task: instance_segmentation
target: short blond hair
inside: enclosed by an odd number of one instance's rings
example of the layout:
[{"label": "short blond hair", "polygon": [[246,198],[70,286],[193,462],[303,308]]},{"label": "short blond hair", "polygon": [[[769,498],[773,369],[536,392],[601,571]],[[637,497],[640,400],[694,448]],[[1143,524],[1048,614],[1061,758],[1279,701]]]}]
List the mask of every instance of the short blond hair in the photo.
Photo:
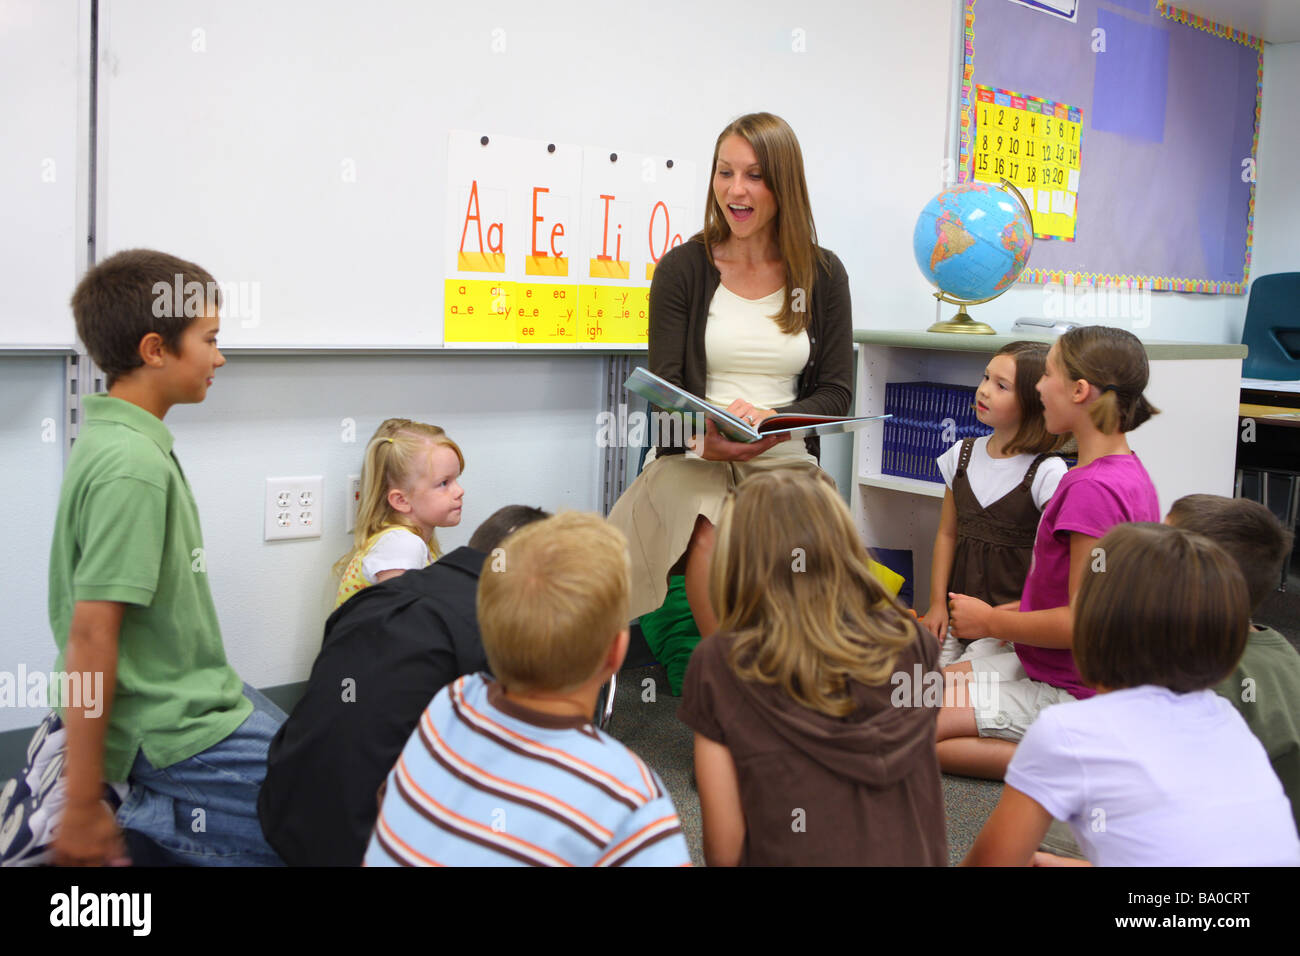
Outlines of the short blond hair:
[{"label": "short blond hair", "polygon": [[629,565],[627,542],[622,532],[594,514],[567,512],[525,526],[507,537],[485,562],[477,594],[477,613],[484,649],[494,675],[512,690],[566,692],[584,683],[596,672],[616,635],[628,625]]}]

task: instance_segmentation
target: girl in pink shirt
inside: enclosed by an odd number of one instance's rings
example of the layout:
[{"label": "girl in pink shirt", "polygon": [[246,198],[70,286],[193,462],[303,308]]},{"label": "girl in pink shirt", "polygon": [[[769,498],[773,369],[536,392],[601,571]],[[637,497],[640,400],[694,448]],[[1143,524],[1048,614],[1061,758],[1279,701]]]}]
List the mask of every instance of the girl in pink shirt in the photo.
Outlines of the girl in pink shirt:
[{"label": "girl in pink shirt", "polygon": [[1157,494],[1147,472],[1129,446],[1126,435],[1157,412],[1143,396],[1149,373],[1145,349],[1132,332],[1094,325],[1066,332],[1051,348],[1039,388],[1047,430],[1053,434],[1074,433],[1078,446],[1078,465],[1066,473],[1044,510],[1035,541],[1033,559],[1020,604],[994,607],[969,595],[949,594],[952,632],[960,639],[994,638],[1015,646],[979,643],[945,670],[946,694],[938,725],[938,755],[945,772],[1002,780],[1018,741],[1041,710],[1050,705],[1088,697],[1094,692],[1081,680],[1071,652],[1073,618],[1070,605],[1087,569],[1104,570],[1105,553],[1097,550],[1097,541],[1118,523],[1161,520]]}]

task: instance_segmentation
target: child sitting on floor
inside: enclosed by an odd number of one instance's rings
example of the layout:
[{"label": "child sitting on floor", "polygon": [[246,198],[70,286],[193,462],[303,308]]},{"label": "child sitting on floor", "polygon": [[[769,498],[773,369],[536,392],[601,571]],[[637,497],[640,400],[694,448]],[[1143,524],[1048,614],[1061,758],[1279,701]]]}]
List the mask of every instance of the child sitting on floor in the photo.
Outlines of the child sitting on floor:
[{"label": "child sitting on floor", "polygon": [[[940,647],[886,591],[873,572],[846,505],[825,473],[775,469],[748,477],[723,506],[711,561],[710,600],[719,615],[719,631],[701,641],[689,663],[679,718],[695,730],[695,766],[702,814],[705,858],[712,865],[947,865],[942,789],[933,745],[940,679],[935,667]],[[924,672],[934,677],[935,691],[926,701]]]},{"label": "child sitting on floor", "polygon": [[1053,817],[1067,822],[1086,858],[1096,865],[1129,866],[1300,865],[1300,843],[1288,801],[1261,745],[1232,706],[1212,690],[1237,663],[1246,644],[1249,610],[1247,587],[1231,558],[1209,539],[1170,526],[1144,523],[1121,525],[1100,540],[1105,567],[1087,574],[1078,594],[1074,651],[1081,676],[1098,693],[1089,699],[1047,708],[1027,731],[1008,768],[1002,797],[965,861],[969,865],[1023,865],[1030,862]]},{"label": "child sitting on floor", "polygon": [[335,608],[364,588],[411,570],[423,568],[441,556],[434,529],[457,526],[461,520],[464,492],[457,480],[464,470],[464,458],[458,446],[439,427],[403,419],[389,419],[380,425],[366,448],[353,548],[335,567],[341,574]]},{"label": "child sitting on floor", "polygon": [[[1300,655],[1278,631],[1252,623],[1244,654],[1236,668],[1214,689],[1234,706],[1263,745],[1290,801],[1294,819],[1300,828]],[[1170,509],[1166,523],[1212,539],[1234,559],[1246,580],[1253,615],[1277,586],[1282,565],[1291,554],[1292,537],[1266,507],[1250,500],[1199,494],[1182,497]]]},{"label": "child sitting on floor", "polygon": [[592,726],[598,691],[621,665],[627,649],[629,569],[626,539],[618,530],[593,514],[566,513],[527,525],[509,536],[488,559],[480,579],[477,610],[483,644],[495,680],[483,673],[459,678],[434,697],[389,776],[376,825],[365,859],[366,865],[424,865],[653,866],[689,864],[689,855],[670,796],[660,779],[631,750]]}]

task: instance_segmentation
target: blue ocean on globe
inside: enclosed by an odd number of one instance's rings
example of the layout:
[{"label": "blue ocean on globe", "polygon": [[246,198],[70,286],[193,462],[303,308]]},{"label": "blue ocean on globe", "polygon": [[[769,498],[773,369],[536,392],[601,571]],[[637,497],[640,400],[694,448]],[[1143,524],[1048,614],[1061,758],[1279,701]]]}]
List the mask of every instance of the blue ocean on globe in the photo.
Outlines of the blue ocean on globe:
[{"label": "blue ocean on globe", "polygon": [[928,202],[918,218],[913,237],[916,262],[930,282],[953,298],[965,300],[987,299],[1003,291],[1015,281],[1027,265],[1032,244],[1032,229],[1021,205],[1008,191],[989,183],[974,182],[948,187]]}]

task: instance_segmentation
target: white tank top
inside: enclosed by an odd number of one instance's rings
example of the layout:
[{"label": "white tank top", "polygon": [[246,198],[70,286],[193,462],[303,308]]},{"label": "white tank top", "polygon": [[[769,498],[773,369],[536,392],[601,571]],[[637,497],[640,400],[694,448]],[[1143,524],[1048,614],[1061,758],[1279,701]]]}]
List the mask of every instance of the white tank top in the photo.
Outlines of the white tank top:
[{"label": "white tank top", "polygon": [[[798,379],[809,358],[810,346],[807,331],[791,335],[783,333],[772,316],[778,315],[784,304],[784,288],[755,301],[741,297],[720,283],[710,304],[705,333],[707,365],[706,401],[723,408],[739,397],[762,408],[775,408],[793,403],[797,397]],[[802,440],[781,442],[760,457],[793,456],[811,459]]]}]

